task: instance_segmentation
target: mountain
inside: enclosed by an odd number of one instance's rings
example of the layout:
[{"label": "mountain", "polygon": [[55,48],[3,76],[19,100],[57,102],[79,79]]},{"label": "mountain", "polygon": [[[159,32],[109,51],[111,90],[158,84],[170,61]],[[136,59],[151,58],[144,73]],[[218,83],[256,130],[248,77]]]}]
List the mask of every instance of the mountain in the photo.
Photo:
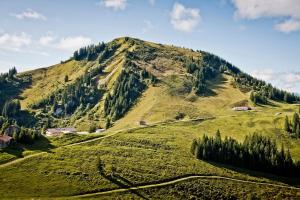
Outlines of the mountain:
[{"label": "mountain", "polygon": [[[101,43],[84,47],[75,52],[69,59],[53,66],[20,73],[13,69],[0,76],[0,126],[1,132],[13,136],[16,143],[0,151],[0,180],[1,178],[0,198],[6,199],[27,198],[63,198],[144,199],[202,199],[286,198],[298,200],[299,196],[300,145],[298,96],[276,88],[245,73],[240,69],[222,58],[207,52],[149,42],[123,36],[107,43]],[[63,134],[59,137],[45,137],[46,128],[76,127],[78,134]],[[95,133],[96,129],[105,129],[103,133]]]},{"label": "mountain", "polygon": [[106,44],[102,43],[82,48],[74,53],[73,57],[68,60],[47,68],[39,69],[20,74],[20,77],[31,77],[31,85],[21,92],[20,96],[22,109],[33,111],[40,120],[46,117],[53,119],[49,122],[52,127],[62,123],[62,118],[65,126],[76,126],[83,131],[94,125],[104,127],[108,118],[119,126],[130,126],[142,121],[152,122],[172,119],[180,117],[189,118],[195,118],[201,116],[212,116],[226,112],[235,105],[252,105],[249,99],[250,91],[255,91],[255,103],[267,104],[268,99],[292,102],[298,100],[294,95],[281,91],[244,73],[239,69],[221,58],[203,51],[199,51],[167,45],[157,44],[127,37],[116,39]]}]

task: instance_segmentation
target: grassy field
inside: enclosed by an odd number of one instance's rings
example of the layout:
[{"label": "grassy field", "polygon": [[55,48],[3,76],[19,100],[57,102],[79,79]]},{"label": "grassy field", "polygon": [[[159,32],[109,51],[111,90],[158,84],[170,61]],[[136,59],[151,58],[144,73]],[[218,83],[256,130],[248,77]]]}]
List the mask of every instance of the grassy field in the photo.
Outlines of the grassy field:
[{"label": "grassy field", "polygon": [[237,183],[233,181],[211,180],[191,180],[193,181],[184,182],[164,187],[160,187],[147,189],[142,189],[135,191],[128,191],[126,192],[91,196],[86,199],[152,199],[208,199],[295,199],[295,197],[299,196],[299,192],[292,190],[273,187],[257,185],[253,184],[245,184]]},{"label": "grassy field", "polygon": [[[31,158],[23,162],[0,169],[1,173],[2,186],[0,190],[2,198],[31,197],[66,197],[79,194],[89,193],[123,187],[127,184],[130,185],[136,185],[161,181],[189,174],[214,175],[237,178],[244,180],[293,184],[300,185],[300,180],[286,179],[243,170],[201,161],[194,158],[189,151],[191,142],[193,138],[201,137],[203,133],[214,134],[216,128],[218,128],[218,120],[223,122],[225,118],[209,120],[201,122],[181,122],[165,125],[159,125],[152,127],[147,127],[129,131],[125,131],[112,137],[97,141],[76,146],[61,148],[52,150],[51,153],[41,155],[40,157]],[[229,194],[237,184],[219,180],[217,186],[212,179],[204,182],[194,183],[200,187],[212,188],[217,191],[224,192],[224,195]],[[113,170],[118,178],[113,181],[101,175],[97,168],[97,162],[100,158],[104,164],[106,174],[111,174]],[[179,186],[174,186],[173,192],[167,193],[166,197],[170,198],[180,192],[184,195],[186,189],[193,183],[188,182],[181,185],[182,190],[177,189]],[[238,130],[240,126],[232,126],[237,128],[228,127],[227,130],[234,129],[230,132],[223,129],[223,136],[228,135],[235,135],[239,138]],[[280,189],[282,195],[297,197],[300,194],[295,191]],[[261,187],[257,191],[260,196],[266,192],[274,193],[274,188],[265,187]],[[248,192],[255,189],[249,186],[240,191],[236,189],[235,195],[249,194]],[[153,189],[153,195],[160,195],[165,190]],[[5,193],[6,187],[15,193]],[[294,155],[298,148],[290,148]],[[234,122],[235,120],[228,116],[227,120]],[[204,191],[205,195],[209,195],[208,191]],[[259,120],[253,124],[260,124]]]},{"label": "grassy field", "polygon": [[60,137],[43,137],[35,142],[34,144],[28,145],[17,144],[10,148],[8,148],[0,150],[0,164],[6,163],[10,161],[30,155],[37,153],[44,152],[49,152],[56,148],[67,145],[79,142],[88,140],[103,136],[100,134],[95,134],[81,135],[70,134]]}]

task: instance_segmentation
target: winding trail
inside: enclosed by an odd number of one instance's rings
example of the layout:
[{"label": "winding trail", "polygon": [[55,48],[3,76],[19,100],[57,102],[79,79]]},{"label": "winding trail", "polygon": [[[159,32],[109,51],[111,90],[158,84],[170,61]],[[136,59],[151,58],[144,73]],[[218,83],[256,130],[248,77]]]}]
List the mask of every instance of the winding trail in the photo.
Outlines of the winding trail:
[{"label": "winding trail", "polygon": [[[50,151],[73,146],[84,144],[101,140],[111,137],[125,131],[135,130],[142,129],[159,125],[164,125],[178,123],[183,122],[187,122],[198,121],[203,120],[214,119],[214,117],[200,117],[202,118],[190,119],[186,120],[168,121],[167,122],[165,121],[156,122],[145,126],[141,126],[129,128],[122,129],[112,132],[106,132],[109,134],[102,136],[100,136],[96,138],[90,139],[83,141],[70,144],[61,146],[51,149],[50,150]],[[40,156],[49,152],[45,151],[44,152],[40,152],[31,154],[23,157],[22,158],[18,158],[11,161],[5,162],[7,163],[0,164],[0,169],[12,165],[23,162],[24,161],[28,159]]]},{"label": "winding trail", "polygon": [[158,183],[154,184],[148,184],[137,186],[125,188],[116,189],[105,191],[86,194],[78,195],[76,195],[68,198],[85,198],[98,196],[110,194],[115,193],[119,193],[131,191],[136,191],[136,190],[153,188],[167,186],[182,182],[191,180],[196,179],[220,180],[232,181],[242,183],[254,184],[259,185],[276,187],[290,189],[296,190],[300,190],[300,188],[292,186],[285,185],[273,183],[268,183],[256,181],[251,181],[239,179],[220,176],[208,175],[188,175],[188,176],[176,178],[172,180]]}]

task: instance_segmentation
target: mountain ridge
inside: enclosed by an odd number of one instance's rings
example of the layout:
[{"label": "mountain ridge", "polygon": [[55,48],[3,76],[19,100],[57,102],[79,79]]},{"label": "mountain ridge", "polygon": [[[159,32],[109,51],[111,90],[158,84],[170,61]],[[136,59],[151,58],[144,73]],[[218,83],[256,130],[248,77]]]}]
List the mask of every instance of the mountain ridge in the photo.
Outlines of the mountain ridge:
[{"label": "mountain ridge", "polygon": [[[117,121],[127,114],[149,88],[161,87],[169,95],[162,95],[167,99],[172,96],[185,97],[183,102],[181,98],[177,99],[187,110],[199,110],[195,102],[200,102],[202,98],[212,98],[219,94],[214,90],[226,83],[228,87],[233,87],[227,92],[232,92],[236,89],[242,91],[240,98],[226,105],[227,109],[234,105],[240,105],[271,104],[278,101],[283,101],[291,103],[300,99],[293,94],[288,93],[273,87],[265,82],[254,78],[228,62],[215,55],[202,51],[168,45],[159,44],[128,37],[119,37],[107,43],[100,43],[81,48],[75,52],[71,58],[58,64],[43,68],[20,73],[19,77],[30,77],[31,85],[20,92],[21,105],[22,109],[33,111],[40,122],[45,118],[51,119],[50,126],[83,126],[82,131],[92,126],[105,127],[108,120]],[[166,118],[161,116],[157,119],[171,120],[179,115],[190,118],[197,115],[182,113],[181,109],[175,110],[175,114],[166,114]],[[153,105],[148,114],[144,113],[145,117],[157,112],[152,110],[158,105]],[[194,101],[195,109],[193,109],[189,104]],[[145,120],[142,116],[138,121]],[[44,122],[40,126],[46,126]],[[162,113],[168,111],[163,109]],[[217,114],[213,112],[208,115]]]}]

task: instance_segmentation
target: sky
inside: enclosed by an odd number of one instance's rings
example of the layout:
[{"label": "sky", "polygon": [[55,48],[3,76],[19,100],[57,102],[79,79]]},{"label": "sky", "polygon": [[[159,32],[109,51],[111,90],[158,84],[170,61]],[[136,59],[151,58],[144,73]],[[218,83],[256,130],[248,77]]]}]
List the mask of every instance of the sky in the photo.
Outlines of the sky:
[{"label": "sky", "polygon": [[300,0],[50,0],[1,0],[0,5],[0,72],[5,72],[14,65],[19,72],[52,65],[69,58],[75,50],[83,46],[103,41],[107,42],[119,37],[128,36],[165,44],[170,44],[211,52],[225,59],[249,74],[272,83],[278,87],[293,92],[300,93]]}]

